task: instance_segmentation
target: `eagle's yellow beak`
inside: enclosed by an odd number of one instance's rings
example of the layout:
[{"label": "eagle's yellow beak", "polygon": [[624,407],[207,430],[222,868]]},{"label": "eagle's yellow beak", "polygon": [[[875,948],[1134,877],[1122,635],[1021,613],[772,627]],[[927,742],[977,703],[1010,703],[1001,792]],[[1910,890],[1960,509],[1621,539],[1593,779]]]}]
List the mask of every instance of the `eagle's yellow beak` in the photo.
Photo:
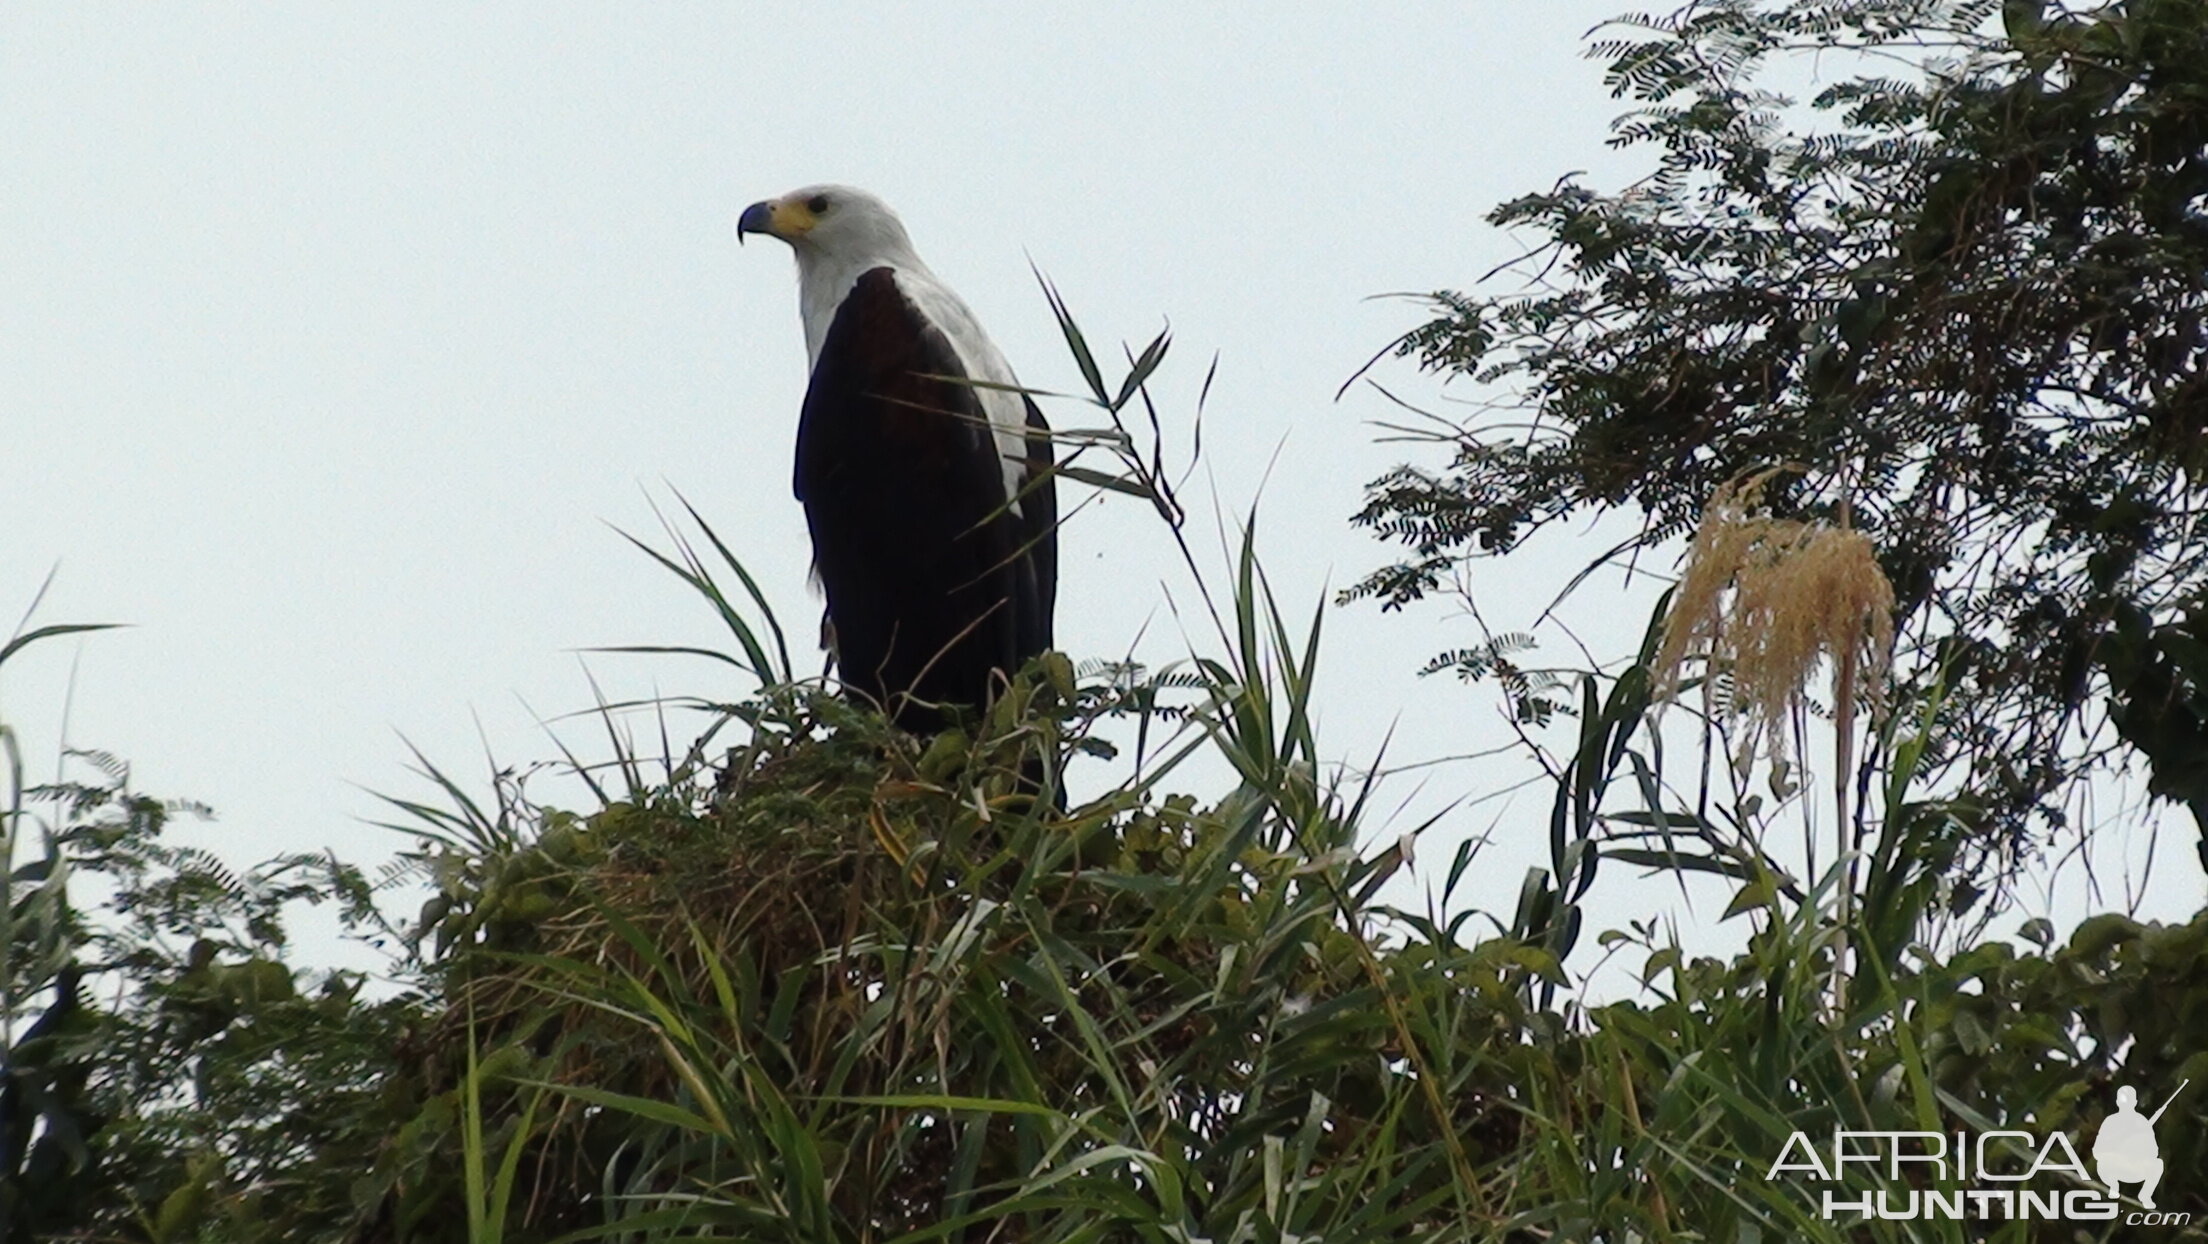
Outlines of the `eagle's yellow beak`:
[{"label": "eagle's yellow beak", "polygon": [[819,219],[802,200],[774,199],[751,204],[740,216],[737,227],[737,236],[740,243],[746,234],[755,233],[767,234],[788,242],[794,242],[812,229]]}]

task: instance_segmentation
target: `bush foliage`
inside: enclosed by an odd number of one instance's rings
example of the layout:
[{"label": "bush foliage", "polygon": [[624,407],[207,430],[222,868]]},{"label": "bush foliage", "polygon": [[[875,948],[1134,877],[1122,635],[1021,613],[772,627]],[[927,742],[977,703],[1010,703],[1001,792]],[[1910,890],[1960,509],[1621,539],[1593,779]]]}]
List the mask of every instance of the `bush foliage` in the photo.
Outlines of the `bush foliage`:
[{"label": "bush foliage", "polygon": [[[1477,934],[1466,893],[1493,889],[1469,844],[1447,862],[1439,918],[1384,901],[1409,844],[1360,851],[1361,793],[1321,781],[1302,699],[1318,647],[1291,638],[1270,609],[1243,610],[1256,644],[1181,694],[1186,736],[1233,759],[1241,780],[1213,802],[1163,792],[1168,763],[1062,812],[1024,783],[1036,749],[1063,752],[1114,715],[1161,713],[1123,678],[1082,686],[1062,658],[1046,655],[984,719],[929,741],[898,735],[872,713],[787,685],[731,709],[737,739],[644,776],[636,764],[587,811],[540,807],[509,781],[480,801],[445,779],[447,803],[410,805],[433,899],[393,948],[397,993],[298,962],[280,919],[286,900],[337,897],[364,936],[391,939],[366,879],[340,863],[289,859],[244,876],[165,840],[172,808],[134,794],[115,765],[98,782],[43,792],[51,860],[112,882],[104,918],[89,921],[62,892],[7,963],[22,1028],[8,1056],[8,1120],[45,1134],[4,1173],[11,1234],[88,1240],[1049,1239],[1235,1240],[1920,1238],[1922,1224],[1826,1222],[1809,1186],[1763,1178],[1794,1131],[2016,1127],[2089,1135],[2116,1085],[2208,1080],[2208,916],[2174,928],[2105,916],[2060,945],[1929,954],[1870,901],[1850,931],[1866,965],[1837,997],[1829,986],[1839,930],[1827,902],[1768,894],[1741,905],[1758,929],[1735,959],[1690,958],[1641,929],[1603,939],[1644,954],[1645,990],[1609,1005],[1543,1003],[1561,980],[1551,891],[1543,919]],[[2203,1170],[2203,1111],[2187,1099],[2162,1131],[2171,1171]],[[2170,1178],[2162,1207],[2207,1212],[2200,1181]],[[2037,1223],[2000,1238],[2071,1239],[2074,1225]]]},{"label": "bush foliage", "polygon": [[[1872,538],[1899,599],[1904,684],[1950,688],[1936,757],[1980,806],[1996,862],[2012,862],[2065,826],[2070,782],[2113,753],[2146,759],[2155,791],[2208,816],[2208,669],[2200,639],[2208,585],[2208,281],[2208,2],[2065,3],[2034,0],[1710,0],[1605,28],[1594,45],[1615,95],[1630,102],[1612,141],[1651,154],[1651,175],[1613,193],[1571,179],[1496,207],[1489,220],[1533,239],[1507,292],[1434,294],[1434,319],[1401,338],[1397,352],[1436,372],[1477,384],[1492,418],[1416,430],[1443,448],[1445,462],[1407,464],[1374,483],[1358,520],[1404,552],[1351,591],[1395,607],[1440,589],[1463,560],[1501,554],[1572,515],[1619,509],[1640,521],[1639,535],[1612,555],[1636,556],[1692,530],[1719,488],[1789,463],[1766,497],[1778,519],[1844,520]],[[1821,84],[1806,101],[1789,93],[1806,78]]]}]

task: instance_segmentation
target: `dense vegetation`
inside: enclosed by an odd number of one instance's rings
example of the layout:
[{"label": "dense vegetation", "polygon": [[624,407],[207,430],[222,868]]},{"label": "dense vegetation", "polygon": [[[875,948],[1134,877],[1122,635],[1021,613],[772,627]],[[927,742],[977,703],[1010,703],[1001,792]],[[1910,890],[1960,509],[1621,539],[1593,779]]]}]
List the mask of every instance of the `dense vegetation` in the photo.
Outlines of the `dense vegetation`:
[{"label": "dense vegetation", "polygon": [[[1047,658],[978,730],[920,744],[837,702],[785,690],[739,706],[747,737],[720,757],[614,791],[587,814],[536,807],[509,786],[494,805],[422,806],[420,866],[438,885],[390,998],[297,963],[277,911],[284,899],[336,895],[365,934],[387,937],[362,877],[326,861],[287,860],[246,877],[162,840],[170,809],[110,780],[52,793],[51,856],[15,869],[17,1035],[9,1059],[7,1213],[18,1236],[171,1241],[649,1239],[1515,1239],[1774,1235],[1839,1238],[1800,1187],[1761,1179],[1790,1132],[2000,1122],[2085,1134],[2107,1108],[2111,1085],[2208,1075],[2208,918],[2175,928],[2097,918],[2060,946],[1987,945],[1942,959],[1907,949],[1919,888],[1901,883],[1868,902],[1857,936],[1894,929],[1839,998],[1826,989],[1836,930],[1820,902],[1755,901],[1750,949],[1732,961],[1693,959],[1628,931],[1650,953],[1644,995],[1597,1009],[1539,1004],[1562,967],[1528,927],[1480,931],[1472,911],[1439,920],[1377,901],[1404,850],[1357,851],[1358,796],[1322,786],[1300,706],[1310,650],[1263,624],[1256,662],[1211,668],[1187,711],[1243,771],[1238,789],[1210,804],[1157,793],[1170,764],[1062,817],[1021,790],[1022,758],[1133,706],[1126,692],[1076,686],[1064,662]],[[87,924],[56,888],[63,860],[117,882],[106,919]],[[2203,1130],[2191,1127],[2164,1143],[2172,1171],[2203,1170]],[[2207,1210],[2199,1183],[2170,1181],[2163,1207]],[[1449,863],[1444,904],[1474,863],[1468,847]]]},{"label": "dense vegetation", "polygon": [[[148,798],[114,757],[78,754],[80,780],[29,785],[10,731],[0,898],[0,1241],[960,1240],[2140,1239],[2123,1222],[1829,1220],[1811,1181],[1766,1177],[1796,1132],[2024,1130],[2086,1145],[2126,1084],[2152,1103],[2190,1077],[2162,1126],[2164,1240],[2208,1238],[2208,914],[2167,926],[2114,914],[1966,946],[1948,919],[2002,901],[1980,878],[2021,861],[2032,817],[2089,763],[2136,749],[2159,793],[2196,802],[2208,762],[2196,612],[2203,215],[2203,5],[2151,0],[2081,12],[1957,3],[1707,4],[1599,46],[1636,110],[1619,132],[1665,153],[1655,180],[1616,197],[1569,186],[1504,207],[1498,219],[1550,230],[1551,287],[1497,298],[1451,297],[1404,349],[1532,403],[1542,435],[1462,429],[1447,473],[1406,468],[1377,489],[1368,517],[1414,550],[1366,586],[1400,603],[1432,589],[1468,549],[1497,554],[1565,512],[1629,504],[1649,514],[1648,539],[1696,533],[1678,594],[1607,671],[1533,677],[1501,641],[1446,654],[1436,667],[1502,681],[1553,772],[1547,815],[1517,829],[1552,847],[1505,915],[1469,905],[1497,888],[1474,847],[1375,839],[1370,787],[1334,777],[1308,712],[1326,645],[1282,616],[1246,536],[1237,565],[1205,583],[1218,628],[1206,650],[1163,672],[1039,659],[988,712],[924,740],[793,677],[760,593],[721,543],[653,551],[724,619],[746,698],[672,702],[704,725],[671,754],[574,765],[586,792],[552,807],[507,772],[480,788],[423,762],[435,796],[393,804],[415,847],[374,877],[326,854],[239,868],[173,841],[192,804]],[[1148,497],[1174,537],[1182,522],[1157,451],[1135,448],[1163,338],[1110,378],[1054,299],[1097,413],[1070,478]],[[1602,901],[1631,868],[1717,879],[1746,945],[1732,957],[1691,956],[1655,928],[1606,920]],[[1837,131],[1805,137],[1753,76],[1792,47],[1913,49],[1820,98]],[[382,981],[317,965],[290,936],[300,903],[327,903],[389,962]],[[1823,711],[1835,740],[1823,784],[1760,778],[1782,741],[1749,726]],[[1767,849],[1831,797],[1846,828],[1806,872]],[[1641,988],[1599,1005],[1577,991],[1598,951],[1634,966]],[[1940,1181],[1883,1166],[1852,1171],[1851,1191],[1916,1192]],[[45,627],[0,647],[5,665],[75,628]],[[1199,756],[1226,762],[1226,789],[1189,791]],[[1033,773],[1070,774],[1077,800],[1031,788]],[[1432,889],[1424,907],[1401,899],[1406,868]],[[1959,58],[1926,66],[1935,33]]]},{"label": "dense vegetation", "polygon": [[[1462,559],[1502,555],[1568,515],[1616,508],[1640,517],[1640,536],[1610,556],[1628,559],[1692,529],[1718,486],[1784,464],[1767,497],[1779,516],[1841,519],[1870,534],[1898,594],[1902,686],[1946,689],[1937,756],[1986,818],[1977,845],[2004,862],[2060,830],[2072,781],[2102,761],[2144,757],[2157,793],[2186,802],[2208,828],[2208,657],[2201,634],[2208,599],[2208,3],[2197,0],[2062,4],[2041,0],[1720,0],[1601,32],[1611,85],[1637,106],[1617,123],[1616,143],[1655,151],[1653,174],[1606,194],[1572,179],[1498,207],[1489,219],[1532,235],[1521,284],[1497,295],[1437,294],[1435,318],[1398,344],[1428,369],[1479,381],[1497,413],[1439,433],[1447,466],[1408,465],[1376,483],[1360,520],[1407,551],[1355,591],[1398,605],[1442,588]],[[1805,105],[1782,92],[1813,73],[1826,83]]]}]

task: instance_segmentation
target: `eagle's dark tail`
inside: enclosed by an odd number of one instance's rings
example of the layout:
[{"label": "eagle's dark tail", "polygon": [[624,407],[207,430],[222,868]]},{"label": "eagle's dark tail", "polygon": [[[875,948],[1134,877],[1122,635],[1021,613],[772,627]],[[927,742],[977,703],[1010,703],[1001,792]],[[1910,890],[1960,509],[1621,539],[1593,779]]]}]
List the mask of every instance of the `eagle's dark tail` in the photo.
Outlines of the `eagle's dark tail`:
[{"label": "eagle's dark tail", "polygon": [[1033,798],[1048,793],[1051,810],[1062,817],[1068,810],[1067,792],[1057,779],[1062,776],[1062,771],[1056,773],[1049,759],[1040,753],[1024,757],[1021,768],[1021,789]]}]

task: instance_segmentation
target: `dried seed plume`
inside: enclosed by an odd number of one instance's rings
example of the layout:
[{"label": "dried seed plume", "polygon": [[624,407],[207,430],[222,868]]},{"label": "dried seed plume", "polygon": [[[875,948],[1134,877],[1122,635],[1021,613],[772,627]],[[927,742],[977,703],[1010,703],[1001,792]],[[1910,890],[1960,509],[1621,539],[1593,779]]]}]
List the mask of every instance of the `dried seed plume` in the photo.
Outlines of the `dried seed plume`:
[{"label": "dried seed plume", "polygon": [[1851,528],[1772,517],[1762,503],[1763,488],[1782,468],[1771,468],[1725,485],[1712,497],[1693,537],[1666,624],[1656,667],[1661,695],[1675,695],[1688,660],[1701,654],[1711,679],[1713,707],[1742,716],[1750,729],[1744,747],[1768,743],[1776,756],[1785,750],[1787,720],[1805,701],[1809,681],[1822,659],[1833,661],[1836,702],[1847,720],[1859,694],[1875,713],[1879,710],[1893,643],[1894,593],[1865,534]]}]

